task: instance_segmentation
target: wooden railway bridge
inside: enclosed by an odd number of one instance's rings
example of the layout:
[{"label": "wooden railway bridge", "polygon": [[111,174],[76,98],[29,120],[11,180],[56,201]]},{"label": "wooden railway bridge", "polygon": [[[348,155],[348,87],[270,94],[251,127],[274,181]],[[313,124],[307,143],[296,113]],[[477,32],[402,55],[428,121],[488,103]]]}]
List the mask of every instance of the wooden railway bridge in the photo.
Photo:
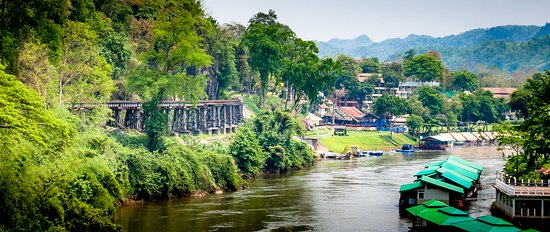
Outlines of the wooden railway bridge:
[{"label": "wooden railway bridge", "polygon": [[[164,101],[160,103],[160,108],[168,117],[168,125],[171,132],[192,134],[209,133],[207,134],[228,133],[234,132],[243,119],[243,105],[241,101],[237,100],[202,100],[194,103],[186,101]],[[112,110],[112,120],[108,121],[108,126],[135,129],[140,131],[144,131],[144,119],[142,102],[138,101],[113,101],[106,103],[72,103],[69,108],[74,111],[83,111],[99,107],[105,105]]]}]

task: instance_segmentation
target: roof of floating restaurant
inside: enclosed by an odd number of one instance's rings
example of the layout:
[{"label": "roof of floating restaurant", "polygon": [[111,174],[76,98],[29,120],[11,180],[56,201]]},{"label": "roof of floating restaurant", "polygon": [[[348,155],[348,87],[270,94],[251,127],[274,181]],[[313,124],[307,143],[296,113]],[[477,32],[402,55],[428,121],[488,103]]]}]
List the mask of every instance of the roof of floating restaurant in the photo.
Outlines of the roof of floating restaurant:
[{"label": "roof of floating restaurant", "polygon": [[456,139],[452,136],[450,135],[452,134],[446,133],[443,133],[439,134],[439,136],[444,138],[448,140],[446,141],[456,141]]},{"label": "roof of floating restaurant", "polygon": [[441,174],[442,177],[447,179],[461,186],[466,189],[470,189],[472,187],[473,183],[475,180],[462,175],[457,172],[452,171],[445,168],[439,168],[441,169],[437,169],[437,172]]},{"label": "roof of floating restaurant", "polygon": [[432,178],[428,176],[422,176],[420,180],[423,182],[425,182],[439,187],[444,188],[448,190],[464,194],[464,190],[460,187],[447,183],[437,179]]},{"label": "roof of floating restaurant", "polygon": [[468,141],[476,141],[479,139],[470,132],[461,132],[461,133],[467,140]]},{"label": "roof of floating restaurant", "polygon": [[454,223],[474,220],[473,218],[469,217],[467,213],[457,209],[453,207],[444,207],[437,210],[438,211],[433,211],[417,214],[417,216],[421,218],[431,222],[438,225],[450,225]]},{"label": "roof of floating restaurant", "polygon": [[439,136],[430,136],[420,139],[422,141],[433,141],[446,142],[450,142],[454,141],[454,139],[445,137],[446,136],[437,135]]},{"label": "roof of floating restaurant", "polygon": [[401,185],[400,190],[398,191],[403,192],[409,191],[411,190],[422,187],[423,186],[422,182],[418,181],[414,182],[410,184],[405,184]]},{"label": "roof of floating restaurant", "polygon": [[446,160],[432,162],[425,166],[427,168],[417,172],[414,176],[419,177],[414,183],[401,185],[400,192],[404,192],[419,188],[423,186],[422,183],[429,183],[446,189],[464,194],[464,189],[471,189],[473,185],[480,177],[483,166],[467,161],[455,156],[451,156]]},{"label": "roof of floating restaurant", "polygon": [[454,139],[455,137],[455,141],[460,142],[465,142],[466,140],[466,139],[462,134],[457,132],[452,132],[454,133],[449,133]]},{"label": "roof of floating restaurant", "polygon": [[455,156],[451,156],[447,159],[450,160],[452,160],[465,165],[473,168],[479,170],[477,171],[481,171],[483,170],[483,166],[479,165],[474,163],[460,158]]},{"label": "roof of floating restaurant", "polygon": [[[475,232],[514,232],[521,231],[521,230],[517,228],[510,224],[511,225],[496,225],[488,223],[482,220],[481,219],[480,221],[481,217],[475,220],[474,220],[458,222],[452,224],[453,227],[456,227],[466,231]],[[501,220],[503,219],[498,219]]]},{"label": "roof of floating restaurant", "polygon": [[413,215],[435,224],[443,226],[451,226],[465,231],[482,232],[488,231],[491,232],[512,232],[521,231],[510,223],[504,220],[489,215],[480,217],[475,219],[471,217],[466,213],[453,207],[450,207],[446,204],[440,201],[434,200],[429,200],[420,205],[407,208],[406,210]]}]

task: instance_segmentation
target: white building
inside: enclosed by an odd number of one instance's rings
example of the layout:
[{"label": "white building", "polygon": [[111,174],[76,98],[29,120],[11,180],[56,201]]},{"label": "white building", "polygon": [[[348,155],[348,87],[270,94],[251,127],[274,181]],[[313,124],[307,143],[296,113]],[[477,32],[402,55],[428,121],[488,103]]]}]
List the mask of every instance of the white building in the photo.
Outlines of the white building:
[{"label": "white building", "polygon": [[422,82],[412,81],[408,81],[406,82],[400,83],[397,90],[397,96],[404,99],[407,99],[412,92],[418,88],[425,85],[435,87],[439,87],[440,83],[438,82]]}]

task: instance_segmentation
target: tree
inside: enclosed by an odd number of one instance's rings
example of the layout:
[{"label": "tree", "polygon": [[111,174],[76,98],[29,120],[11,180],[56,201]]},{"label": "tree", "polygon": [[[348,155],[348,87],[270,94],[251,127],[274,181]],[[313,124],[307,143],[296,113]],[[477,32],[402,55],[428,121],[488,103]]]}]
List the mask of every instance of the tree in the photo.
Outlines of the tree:
[{"label": "tree", "polygon": [[15,77],[4,72],[4,66],[0,65],[0,106],[0,146],[0,160],[5,160],[10,156],[14,155],[17,150],[24,148],[37,156],[37,160],[41,154],[53,154],[64,149],[68,143],[69,138],[72,132],[71,128],[58,118],[59,116],[53,112],[45,109],[44,103],[41,97],[34,91],[29,89],[19,81]]},{"label": "tree", "polygon": [[441,80],[444,74],[445,68],[440,60],[432,56],[424,54],[426,55],[420,55],[408,60],[404,64],[404,75],[408,77],[412,77],[417,80],[423,82]]},{"label": "tree", "polygon": [[242,173],[250,175],[255,176],[259,174],[263,166],[266,155],[263,151],[259,144],[256,134],[248,127],[245,126],[240,128],[236,134],[234,139],[230,145],[229,148],[230,153],[234,158],[238,167]]},{"label": "tree", "polygon": [[417,135],[419,131],[424,125],[424,121],[422,117],[414,114],[411,114],[407,119],[407,125],[412,131],[412,135],[415,136]]},{"label": "tree", "polygon": [[444,104],[444,102],[443,95],[437,91],[437,90],[430,86],[425,85],[415,90],[418,96],[418,99],[422,102],[423,106],[427,107],[430,111],[430,114],[434,116],[443,112]]},{"label": "tree", "polygon": [[403,59],[405,63],[411,60],[416,56],[416,52],[412,49],[410,49],[405,52],[405,57],[404,55]]},{"label": "tree", "polygon": [[378,58],[374,57],[370,58],[367,58],[362,61],[360,65],[361,67],[361,72],[364,73],[380,73],[381,66],[378,60]]},{"label": "tree", "polygon": [[550,144],[550,129],[548,125],[550,121],[550,97],[550,71],[533,75],[532,79],[529,79],[521,89],[522,101],[525,101],[527,108],[525,114],[528,115],[522,123],[517,127],[503,126],[499,140],[499,146],[508,145],[514,147],[519,147],[522,149],[515,149],[518,154],[509,158],[506,165],[506,169],[507,174],[519,177],[526,175],[538,169],[545,164],[549,164]]},{"label": "tree", "polygon": [[216,21],[211,18],[206,22],[206,25],[204,34],[205,39],[204,43],[206,46],[206,51],[212,58],[212,65],[209,65],[207,75],[208,79],[206,88],[206,92],[208,96],[208,99],[216,99],[223,96],[223,91],[227,89],[231,83],[237,80],[237,74],[235,52],[235,47],[237,46],[239,38],[235,37],[234,33],[230,32],[231,28],[218,26]]},{"label": "tree", "polygon": [[[132,92],[138,93],[142,99],[149,100],[159,103],[166,98],[178,99],[190,101],[196,101],[206,95],[204,91],[205,77],[200,71],[211,65],[211,58],[201,46],[202,39],[197,32],[197,28],[204,23],[204,15],[199,1],[193,0],[166,2],[154,23],[153,28],[154,33],[150,39],[150,45],[141,48],[141,60],[137,67],[126,77],[127,88]],[[148,139],[150,145],[161,144],[160,137],[166,134],[165,130],[167,122],[166,118],[161,116],[158,104],[156,107],[150,107],[145,111],[146,125],[156,125],[155,127],[146,129],[161,128],[156,132],[150,131]],[[149,150],[158,149],[158,146],[150,146]]]},{"label": "tree", "polygon": [[315,76],[315,71],[317,64],[318,66],[319,59],[317,55],[318,50],[315,44],[311,41],[304,41],[298,38],[294,38],[288,45],[287,51],[288,55],[283,59],[283,67],[281,73],[282,80],[286,88],[285,95],[285,111],[290,100],[294,100],[295,104],[291,109],[291,112],[307,89],[312,87],[308,81],[311,78]]},{"label": "tree", "polygon": [[378,115],[389,121],[390,127],[390,134],[393,138],[393,122],[392,117],[398,117],[407,113],[411,111],[405,100],[396,96],[390,95],[386,93],[379,98],[374,101],[374,106],[373,111]]},{"label": "tree", "polygon": [[279,72],[285,52],[285,47],[291,39],[295,37],[294,33],[289,27],[278,22],[277,17],[274,11],[270,10],[267,14],[262,12],[258,13],[250,19],[248,28],[243,37],[242,44],[249,48],[249,63],[252,69],[260,73],[260,105],[263,106],[270,76],[274,76]]},{"label": "tree", "polygon": [[479,87],[479,82],[478,78],[476,74],[469,71],[463,70],[459,70],[461,71],[456,71],[451,73],[450,75],[451,83],[450,89],[453,89],[459,91],[464,91],[466,90],[471,92],[475,91],[480,88]]},{"label": "tree", "polygon": [[105,101],[109,99],[114,88],[114,83],[111,79],[112,68],[101,54],[101,50],[97,42],[97,35],[87,24],[78,22],[68,21],[64,29],[62,52],[61,61],[59,65],[59,74],[57,90],[57,103],[59,107],[67,102],[90,102]]},{"label": "tree", "polygon": [[33,42],[29,41],[23,45],[19,54],[18,75],[18,79],[34,90],[39,93],[46,103],[52,103],[50,98],[52,94],[51,91],[55,91],[54,83],[58,76],[57,68],[49,62],[48,50],[47,46],[38,42]]}]

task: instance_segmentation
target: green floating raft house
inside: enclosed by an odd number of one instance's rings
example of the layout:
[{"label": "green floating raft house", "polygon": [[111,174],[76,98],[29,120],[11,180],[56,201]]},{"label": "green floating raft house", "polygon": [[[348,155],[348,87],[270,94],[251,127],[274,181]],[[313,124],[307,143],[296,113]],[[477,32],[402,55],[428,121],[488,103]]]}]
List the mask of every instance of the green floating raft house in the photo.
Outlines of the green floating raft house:
[{"label": "green floating raft house", "polygon": [[421,204],[430,199],[434,199],[454,206],[463,207],[463,201],[468,197],[477,195],[477,186],[479,182],[483,167],[477,164],[467,161],[455,156],[450,156],[447,160],[434,162],[427,164],[424,169],[415,174],[416,179],[411,184],[405,184],[400,187],[400,200],[399,205],[404,208],[414,205]]},{"label": "green floating raft house", "polygon": [[453,207],[449,206],[443,202],[434,199],[423,202],[423,204],[407,208],[406,210],[413,216],[413,230],[432,231],[460,231],[483,232],[516,232],[521,230],[509,222],[489,215],[476,218],[470,217],[467,213]]}]

